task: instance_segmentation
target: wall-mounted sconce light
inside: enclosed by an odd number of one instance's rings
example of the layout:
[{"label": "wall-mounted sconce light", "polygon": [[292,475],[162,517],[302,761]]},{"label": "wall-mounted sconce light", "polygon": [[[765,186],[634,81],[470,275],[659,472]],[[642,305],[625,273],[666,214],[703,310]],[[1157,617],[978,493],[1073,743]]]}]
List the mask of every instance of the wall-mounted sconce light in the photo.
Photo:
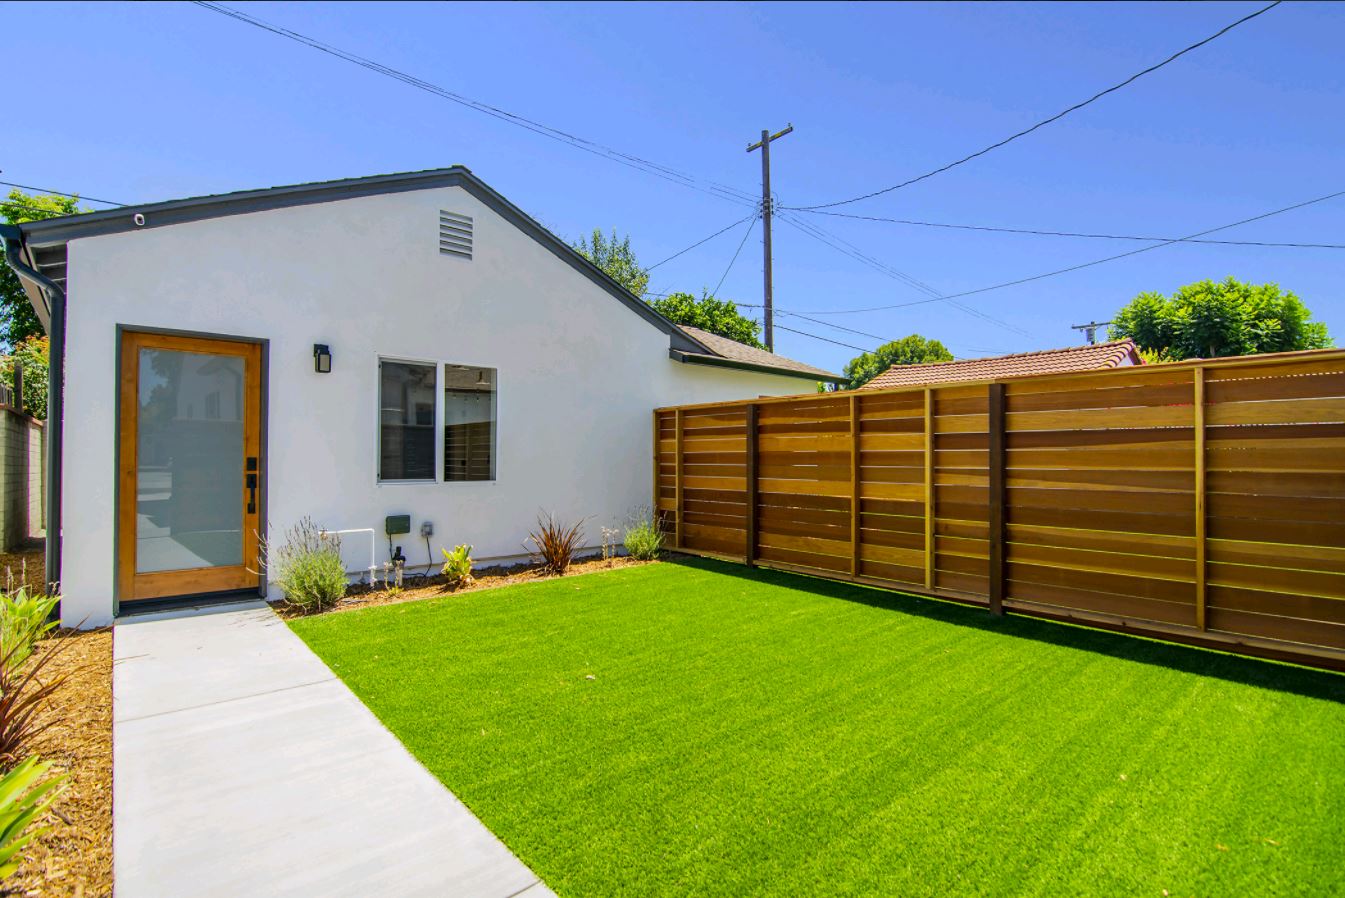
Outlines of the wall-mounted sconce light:
[{"label": "wall-mounted sconce light", "polygon": [[332,355],[329,346],[324,344],[314,344],[313,350],[314,360],[314,370],[318,373],[331,373]]}]

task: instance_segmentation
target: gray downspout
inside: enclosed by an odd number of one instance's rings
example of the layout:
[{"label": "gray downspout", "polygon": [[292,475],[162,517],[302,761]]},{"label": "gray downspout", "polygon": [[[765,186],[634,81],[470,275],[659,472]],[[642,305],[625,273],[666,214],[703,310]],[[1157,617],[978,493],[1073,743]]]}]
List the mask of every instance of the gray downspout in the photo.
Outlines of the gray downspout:
[{"label": "gray downspout", "polygon": [[3,235],[6,261],[17,274],[45,293],[49,307],[49,325],[50,355],[48,379],[48,406],[46,426],[47,443],[45,577],[48,588],[61,581],[61,497],[63,445],[63,376],[65,332],[66,294],[59,285],[24,262],[21,255],[23,234],[17,226],[0,224],[0,235]]}]

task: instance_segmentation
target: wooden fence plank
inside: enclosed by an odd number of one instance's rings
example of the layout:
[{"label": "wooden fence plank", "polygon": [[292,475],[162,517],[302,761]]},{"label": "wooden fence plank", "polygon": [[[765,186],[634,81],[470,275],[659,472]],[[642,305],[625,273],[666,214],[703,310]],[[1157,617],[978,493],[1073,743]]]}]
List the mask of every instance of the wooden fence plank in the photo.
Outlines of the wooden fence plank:
[{"label": "wooden fence plank", "polygon": [[757,450],[758,432],[759,406],[753,404],[746,407],[746,506],[745,563],[749,566],[754,565],[758,536],[758,454]]},{"label": "wooden fence plank", "polygon": [[1205,408],[1206,404],[1204,370],[1197,367],[1194,371],[1194,400],[1193,404],[1194,418],[1195,453],[1194,458],[1195,482],[1194,494],[1195,502],[1195,541],[1196,627],[1201,630],[1206,630],[1207,575],[1206,466],[1205,435]]},{"label": "wooden fence plank", "polygon": [[1005,564],[1004,553],[1006,489],[1005,480],[1006,451],[1005,446],[1005,388],[1003,384],[993,383],[988,386],[988,404],[987,425],[990,439],[989,450],[989,529],[990,533],[989,578],[989,608],[992,613],[1002,616],[1005,585]]},{"label": "wooden fence plank", "polygon": [[851,441],[850,450],[850,534],[851,546],[850,575],[858,575],[860,570],[862,537],[860,511],[862,474],[861,435],[861,415],[860,396],[856,393],[851,393],[849,400],[849,420]]},{"label": "wooden fence plank", "polygon": [[682,547],[685,542],[684,536],[683,457],[683,429],[684,413],[683,409],[677,409],[674,414],[675,489],[675,532],[674,547]]},{"label": "wooden fence plank", "polygon": [[934,585],[935,557],[935,536],[934,532],[935,512],[934,465],[935,451],[934,419],[933,412],[934,404],[932,388],[926,387],[924,391],[924,525],[925,544],[924,549],[924,584],[926,589],[932,589]]}]

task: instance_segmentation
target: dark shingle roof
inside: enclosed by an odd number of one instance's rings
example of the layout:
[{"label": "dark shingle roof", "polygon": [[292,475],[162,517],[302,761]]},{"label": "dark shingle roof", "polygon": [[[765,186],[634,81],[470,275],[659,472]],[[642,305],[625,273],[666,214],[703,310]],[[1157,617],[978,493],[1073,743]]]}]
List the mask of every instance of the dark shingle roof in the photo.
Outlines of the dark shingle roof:
[{"label": "dark shingle roof", "polygon": [[837,382],[844,380],[840,376],[816,367],[781,356],[765,350],[749,346],[696,327],[678,325],[684,332],[722,358],[758,367],[773,368],[788,374],[801,374],[821,380]]},{"label": "dark shingle roof", "polygon": [[896,365],[864,385],[861,389],[879,389],[962,381],[975,381],[1038,374],[1053,374],[1119,367],[1124,363],[1143,364],[1132,340],[1127,340],[961,361],[914,365]]}]

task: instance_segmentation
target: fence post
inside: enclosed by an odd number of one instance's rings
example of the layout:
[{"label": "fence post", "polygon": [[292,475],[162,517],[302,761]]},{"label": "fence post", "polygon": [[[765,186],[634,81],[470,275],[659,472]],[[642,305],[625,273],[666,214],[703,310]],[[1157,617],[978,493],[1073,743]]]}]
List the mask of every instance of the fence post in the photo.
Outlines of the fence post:
[{"label": "fence post", "polygon": [[681,549],[685,542],[684,538],[683,479],[683,435],[684,413],[682,408],[677,408],[674,413],[675,435],[675,521],[676,525],[674,546]]},{"label": "fence post", "polygon": [[746,507],[745,562],[748,567],[754,566],[758,537],[757,507],[758,503],[758,417],[759,407],[755,404],[751,404],[746,407],[746,444],[745,448],[746,460]]},{"label": "fence post", "polygon": [[14,361],[13,376],[13,397],[12,401],[14,409],[21,414],[24,412],[24,373],[22,361],[16,358]]},{"label": "fence post", "polygon": [[660,412],[655,408],[652,417],[652,487],[650,517],[657,529],[661,529],[659,502],[660,496],[660,453],[659,449],[660,437]]},{"label": "fence post", "polygon": [[1206,463],[1205,440],[1205,394],[1204,367],[1196,367],[1193,371],[1194,395],[1194,439],[1195,453],[1194,464],[1195,482],[1194,486],[1195,504],[1195,579],[1196,626],[1201,630],[1206,630],[1207,575],[1206,552]]},{"label": "fence post", "polygon": [[849,397],[850,432],[851,437],[850,456],[851,486],[850,505],[851,555],[850,568],[852,576],[859,576],[861,568],[861,514],[860,510],[861,470],[862,459],[861,455],[860,400],[858,393],[852,392]]},{"label": "fence post", "polygon": [[989,610],[996,615],[1003,615],[1004,578],[1005,494],[1005,388],[1003,383],[991,383],[988,392],[988,422],[989,530],[989,581],[988,598]]},{"label": "fence post", "polygon": [[924,568],[924,583],[926,591],[934,588],[935,551],[934,483],[933,390],[927,386],[924,390],[924,433],[925,437],[924,454],[924,531],[925,547]]}]

